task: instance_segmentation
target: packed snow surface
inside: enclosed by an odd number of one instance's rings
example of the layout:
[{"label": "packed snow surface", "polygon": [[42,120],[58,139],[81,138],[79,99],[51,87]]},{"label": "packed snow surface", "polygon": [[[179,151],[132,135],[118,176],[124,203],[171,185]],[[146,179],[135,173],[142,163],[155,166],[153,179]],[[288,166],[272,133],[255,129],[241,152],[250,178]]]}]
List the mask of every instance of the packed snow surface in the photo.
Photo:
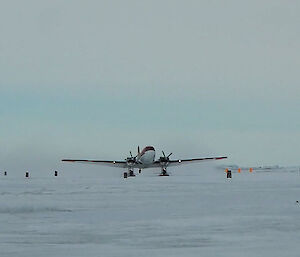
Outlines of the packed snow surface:
[{"label": "packed snow surface", "polygon": [[[0,175],[0,257],[19,256],[25,257],[42,256],[103,256],[107,257],[114,256],[146,257],[163,256],[238,256],[273,256],[300,256],[300,205],[295,201],[300,201],[300,175],[298,170],[259,171],[251,173],[243,170],[241,174],[234,172],[231,180],[226,178],[224,171],[202,165],[189,167],[182,166],[167,177],[160,177],[152,170],[147,170],[133,178],[124,179],[111,168],[97,172],[89,172],[89,167],[81,166],[81,172],[60,172],[58,178],[51,174],[31,174],[29,179],[9,171],[7,176]],[[106,176],[101,175],[106,171]]]}]

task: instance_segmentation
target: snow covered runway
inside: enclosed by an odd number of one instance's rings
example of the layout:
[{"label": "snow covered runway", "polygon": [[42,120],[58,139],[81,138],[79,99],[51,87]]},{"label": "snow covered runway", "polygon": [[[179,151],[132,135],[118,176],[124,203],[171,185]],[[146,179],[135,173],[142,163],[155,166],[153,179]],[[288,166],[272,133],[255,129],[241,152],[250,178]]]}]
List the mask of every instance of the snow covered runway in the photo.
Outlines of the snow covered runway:
[{"label": "snow covered runway", "polygon": [[42,176],[26,179],[21,176],[14,176],[9,173],[7,177],[0,177],[0,256],[42,257],[47,256],[132,256],[236,256],[300,256],[300,206],[296,202],[300,197],[300,176],[298,172],[279,171],[273,172],[233,173],[233,180],[227,180],[223,171],[207,167],[194,167],[172,173],[171,177],[157,177],[151,171],[126,180],[119,177],[101,177],[101,173],[89,173],[89,170],[82,166],[85,176],[72,176],[70,172],[61,174],[57,177]]}]

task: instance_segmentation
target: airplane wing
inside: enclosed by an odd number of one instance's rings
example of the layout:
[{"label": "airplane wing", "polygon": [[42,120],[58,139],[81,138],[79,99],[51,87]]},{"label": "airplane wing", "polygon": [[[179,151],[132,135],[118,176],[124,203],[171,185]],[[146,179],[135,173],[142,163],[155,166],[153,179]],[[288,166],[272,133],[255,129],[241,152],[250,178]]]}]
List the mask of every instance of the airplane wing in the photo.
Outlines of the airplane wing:
[{"label": "airplane wing", "polygon": [[[89,160],[69,159],[63,159],[62,161],[64,162],[90,164],[102,165],[106,166],[122,168],[128,168],[127,162],[125,161],[117,161],[97,160]],[[168,166],[176,166],[184,164],[193,163],[216,160],[226,159],[228,157],[207,157],[205,158],[197,158],[187,159],[173,160],[169,160],[167,167]],[[134,164],[134,168],[147,168],[162,167],[158,159],[157,161],[156,161],[149,165],[144,166],[144,165],[140,163],[136,163]]]},{"label": "airplane wing", "polygon": [[169,165],[167,166],[177,166],[183,164],[193,163],[197,163],[207,161],[211,161],[225,159],[228,157],[207,157],[205,158],[197,158],[187,159],[175,160],[171,160],[169,161]]},{"label": "airplane wing", "polygon": [[[207,157],[205,158],[195,158],[187,159],[173,160],[169,160],[167,167],[168,166],[176,166],[184,164],[195,163],[203,162],[208,161],[218,160],[227,159],[227,157]],[[161,167],[161,165],[159,161],[155,161],[151,167]]]},{"label": "airplane wing", "polygon": [[64,159],[61,161],[66,162],[75,163],[92,164],[108,166],[113,167],[126,168],[127,166],[127,165],[126,161],[116,161],[98,160],[84,160],[68,159]]}]

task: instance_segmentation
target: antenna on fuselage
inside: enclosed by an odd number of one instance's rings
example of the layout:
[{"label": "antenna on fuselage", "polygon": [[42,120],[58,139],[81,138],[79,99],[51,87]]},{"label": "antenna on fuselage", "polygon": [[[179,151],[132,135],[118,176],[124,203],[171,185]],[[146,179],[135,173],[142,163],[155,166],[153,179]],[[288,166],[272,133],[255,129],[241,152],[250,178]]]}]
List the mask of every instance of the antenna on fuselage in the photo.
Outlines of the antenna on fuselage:
[{"label": "antenna on fuselage", "polygon": [[140,155],[140,147],[138,145],[138,155]]}]

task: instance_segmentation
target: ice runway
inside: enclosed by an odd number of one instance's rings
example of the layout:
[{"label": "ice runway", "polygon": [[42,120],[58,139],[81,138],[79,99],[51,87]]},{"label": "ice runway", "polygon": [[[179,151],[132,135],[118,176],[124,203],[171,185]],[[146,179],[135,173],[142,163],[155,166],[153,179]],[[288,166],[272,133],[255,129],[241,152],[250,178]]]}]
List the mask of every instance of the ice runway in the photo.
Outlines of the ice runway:
[{"label": "ice runway", "polygon": [[110,176],[102,177],[100,172],[96,173],[83,166],[81,175],[70,172],[62,173],[57,177],[48,175],[38,177],[33,175],[29,179],[9,173],[7,177],[0,176],[0,257],[19,256],[25,257],[40,256],[103,256],[107,257],[126,256],[134,257],[147,256],[239,256],[279,256],[299,256],[300,248],[299,240],[300,230],[300,205],[295,202],[300,199],[300,176],[298,171],[291,172],[284,170],[273,172],[234,173],[231,180],[226,179],[223,170],[200,166],[181,168],[169,177],[157,177],[149,170],[136,177],[125,180],[120,177]]}]

